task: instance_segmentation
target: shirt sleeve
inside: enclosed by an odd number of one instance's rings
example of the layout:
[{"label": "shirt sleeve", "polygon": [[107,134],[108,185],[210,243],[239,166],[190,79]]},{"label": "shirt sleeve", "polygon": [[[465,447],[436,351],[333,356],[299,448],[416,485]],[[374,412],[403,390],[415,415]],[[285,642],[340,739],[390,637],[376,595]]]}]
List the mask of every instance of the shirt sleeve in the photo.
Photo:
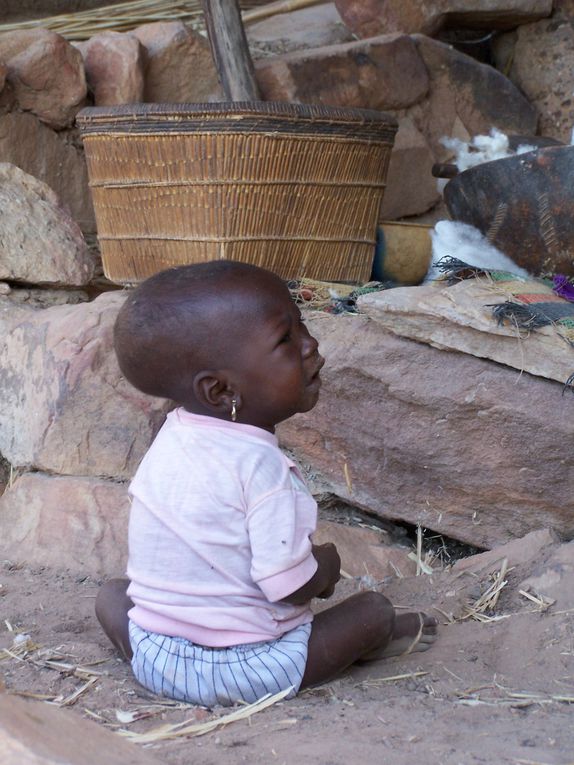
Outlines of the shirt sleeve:
[{"label": "shirt sleeve", "polygon": [[310,538],[316,526],[316,504],[309,493],[292,489],[282,489],[269,494],[247,511],[247,528],[252,551],[251,577],[271,603],[281,600],[299,589],[311,579],[317,570],[318,564],[312,553],[312,544]]}]

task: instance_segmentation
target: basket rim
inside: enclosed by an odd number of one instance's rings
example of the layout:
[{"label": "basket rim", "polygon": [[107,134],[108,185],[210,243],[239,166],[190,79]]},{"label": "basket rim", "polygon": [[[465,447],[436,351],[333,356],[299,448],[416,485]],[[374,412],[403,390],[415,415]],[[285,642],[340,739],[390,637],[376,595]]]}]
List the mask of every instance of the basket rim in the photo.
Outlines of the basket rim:
[{"label": "basket rim", "polygon": [[341,124],[354,124],[365,127],[369,125],[396,129],[398,125],[397,119],[390,114],[373,110],[297,103],[253,101],[249,102],[176,103],[142,103],[102,106],[85,107],[75,117],[80,128],[88,129],[95,124],[112,120],[119,126],[123,123],[144,122],[150,119],[166,123],[173,121],[179,124],[187,118],[193,121],[214,119],[231,118],[239,123],[244,119],[253,119],[269,117],[289,121],[308,121],[314,123]]}]

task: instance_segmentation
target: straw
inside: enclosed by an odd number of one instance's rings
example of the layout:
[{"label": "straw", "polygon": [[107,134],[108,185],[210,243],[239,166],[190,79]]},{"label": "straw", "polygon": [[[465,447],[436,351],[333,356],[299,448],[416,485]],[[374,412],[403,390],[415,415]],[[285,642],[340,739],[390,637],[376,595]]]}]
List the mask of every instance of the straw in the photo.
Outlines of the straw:
[{"label": "straw", "polygon": [[204,723],[195,723],[191,724],[189,719],[176,724],[164,725],[143,733],[137,733],[123,729],[117,732],[135,743],[142,744],[148,744],[166,740],[184,737],[194,737],[204,735],[212,731],[238,721],[248,719],[253,715],[271,706],[284,699],[292,691],[292,687],[273,695],[268,694],[252,704],[247,705],[227,715],[213,719]]},{"label": "straw", "polygon": [[507,617],[507,615],[495,616],[491,616],[487,615],[486,611],[493,611],[497,604],[501,592],[507,583],[505,577],[508,572],[508,559],[504,558],[499,572],[494,573],[491,577],[493,581],[486,591],[471,605],[465,607],[466,612],[462,615],[461,620],[472,618],[481,622],[487,622],[496,621]]},{"label": "straw", "polygon": [[[0,25],[0,33],[20,31],[39,28],[51,30],[70,40],[85,40],[99,33],[111,31],[122,32],[130,31],[140,25],[148,23],[180,20],[200,29],[205,29],[201,0],[130,0],[130,1],[74,13],[62,14],[25,21],[8,23]],[[242,0],[241,4],[246,10],[242,14],[243,22],[247,24],[274,15],[314,5],[324,0],[281,0],[277,2],[269,3],[264,0]]]}]

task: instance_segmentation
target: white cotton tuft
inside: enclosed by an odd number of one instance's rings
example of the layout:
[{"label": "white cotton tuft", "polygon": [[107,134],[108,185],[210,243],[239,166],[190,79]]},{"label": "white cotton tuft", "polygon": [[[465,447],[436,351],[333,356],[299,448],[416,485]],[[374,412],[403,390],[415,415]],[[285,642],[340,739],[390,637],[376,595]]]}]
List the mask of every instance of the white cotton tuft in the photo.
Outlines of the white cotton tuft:
[{"label": "white cotton tuft", "polygon": [[425,278],[425,283],[440,277],[440,271],[437,267],[437,263],[444,257],[450,257],[455,258],[471,266],[482,269],[507,271],[526,278],[530,275],[527,272],[489,242],[480,231],[471,225],[460,222],[444,220],[437,223],[431,232],[432,246],[432,259],[430,267]]},{"label": "white cotton tuft", "polygon": [[448,149],[454,152],[455,156],[454,161],[460,173],[482,163],[504,158],[529,151],[533,151],[536,147],[525,144],[518,147],[516,152],[510,150],[508,136],[495,128],[491,128],[489,135],[477,135],[469,143],[453,138],[443,137],[440,142]]}]

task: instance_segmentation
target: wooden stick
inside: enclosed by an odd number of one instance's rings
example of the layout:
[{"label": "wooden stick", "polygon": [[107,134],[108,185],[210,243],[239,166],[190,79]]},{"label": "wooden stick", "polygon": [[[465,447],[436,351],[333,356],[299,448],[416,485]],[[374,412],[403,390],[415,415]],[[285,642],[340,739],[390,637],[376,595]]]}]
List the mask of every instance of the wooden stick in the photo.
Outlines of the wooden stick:
[{"label": "wooden stick", "polygon": [[227,101],[247,101],[262,100],[255,79],[253,64],[250,55],[237,0],[201,0],[213,58]]}]

